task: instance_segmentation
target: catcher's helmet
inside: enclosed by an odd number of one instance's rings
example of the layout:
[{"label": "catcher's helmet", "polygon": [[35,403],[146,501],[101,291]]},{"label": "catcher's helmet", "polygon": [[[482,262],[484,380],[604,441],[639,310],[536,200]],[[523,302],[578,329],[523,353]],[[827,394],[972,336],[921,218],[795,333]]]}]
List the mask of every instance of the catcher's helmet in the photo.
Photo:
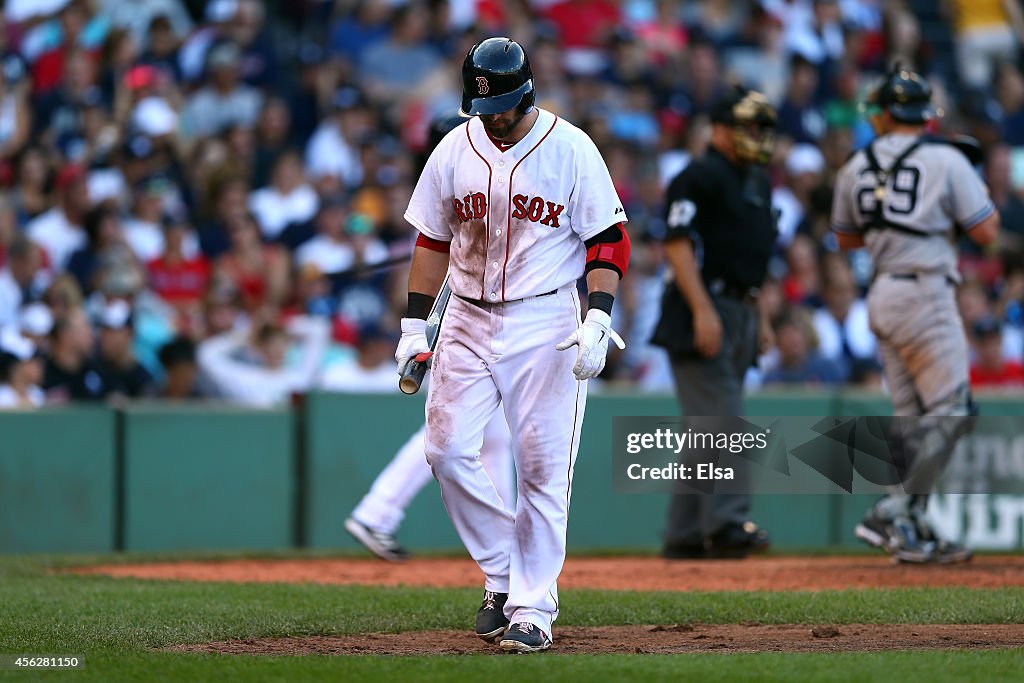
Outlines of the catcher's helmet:
[{"label": "catcher's helmet", "polygon": [[868,104],[876,105],[880,109],[888,111],[894,120],[904,123],[922,123],[933,118],[936,112],[931,102],[932,91],[927,81],[916,73],[900,67],[889,72],[879,86],[868,95]]},{"label": "catcher's helmet", "polygon": [[469,51],[462,66],[463,92],[461,112],[464,116],[501,113],[519,106],[525,113],[531,110],[535,101],[535,95],[532,72],[528,58],[524,50],[517,42],[505,37],[488,38],[475,45]]}]

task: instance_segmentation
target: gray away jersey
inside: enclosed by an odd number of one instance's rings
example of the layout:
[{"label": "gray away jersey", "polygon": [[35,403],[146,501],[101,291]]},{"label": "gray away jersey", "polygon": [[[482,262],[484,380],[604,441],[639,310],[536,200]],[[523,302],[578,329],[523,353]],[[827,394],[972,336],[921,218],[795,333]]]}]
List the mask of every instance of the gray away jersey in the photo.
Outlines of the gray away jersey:
[{"label": "gray away jersey", "polygon": [[[876,271],[889,273],[930,272],[942,273],[959,281],[955,244],[953,237],[956,225],[966,231],[976,226],[995,211],[987,190],[981,179],[961,152],[947,144],[926,142],[913,151],[902,163],[899,170],[887,179],[882,215],[888,221],[931,234],[921,236],[886,228],[866,232],[865,241],[874,262]],[[832,212],[832,229],[838,233],[861,234],[871,222],[876,203],[875,192],[876,180],[864,151],[858,151],[841,169],[836,181]],[[917,136],[906,134],[891,134],[880,137],[874,144],[874,151],[881,169],[889,169],[895,158],[915,140]]]}]

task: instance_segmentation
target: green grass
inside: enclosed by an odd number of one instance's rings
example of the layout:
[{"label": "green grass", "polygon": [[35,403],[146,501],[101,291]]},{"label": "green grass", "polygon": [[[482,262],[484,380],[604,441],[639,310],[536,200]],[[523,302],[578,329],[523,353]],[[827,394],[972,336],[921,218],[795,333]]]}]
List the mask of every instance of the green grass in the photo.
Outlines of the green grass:
[{"label": "green grass", "polygon": [[559,656],[551,654],[522,657],[463,656],[459,657],[251,657],[158,653],[91,656],[84,671],[9,675],[15,681],[67,679],[78,681],[223,681],[272,682],[321,681],[335,683],[339,681],[404,682],[521,680],[554,683],[561,681],[606,681],[648,683],[656,681],[698,681],[738,683],[792,683],[796,681],[938,683],[948,681],[988,683],[1019,683],[1023,656],[1017,651],[970,651],[808,654],[646,655]]},{"label": "green grass", "polygon": [[[99,681],[171,681],[436,680],[475,681],[515,673],[547,682],[567,679],[633,681],[693,679],[735,681],[877,681],[1022,680],[1024,651],[962,651],[811,654],[579,656],[493,657],[244,657],[168,653],[154,650],[178,643],[265,636],[326,634],[470,627],[480,591],[470,590],[269,584],[228,584],[146,581],[47,573],[48,568],[78,564],[81,558],[0,558],[0,653],[85,654],[88,668],[79,672],[0,673],[18,680],[52,679],[57,676]],[[758,622],[767,623],[1010,623],[1024,621],[1024,589],[919,588],[808,593],[667,593],[564,591],[559,625]]]}]

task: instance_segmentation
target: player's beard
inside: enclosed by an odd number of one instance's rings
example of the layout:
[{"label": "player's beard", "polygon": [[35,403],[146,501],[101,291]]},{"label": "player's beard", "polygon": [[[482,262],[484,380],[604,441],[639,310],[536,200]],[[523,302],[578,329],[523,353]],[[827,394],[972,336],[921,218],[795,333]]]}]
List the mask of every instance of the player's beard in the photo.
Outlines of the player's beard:
[{"label": "player's beard", "polygon": [[494,139],[502,140],[512,133],[525,116],[526,115],[517,108],[514,113],[512,119],[505,119],[491,120],[485,117],[481,117],[481,122],[487,133]]}]

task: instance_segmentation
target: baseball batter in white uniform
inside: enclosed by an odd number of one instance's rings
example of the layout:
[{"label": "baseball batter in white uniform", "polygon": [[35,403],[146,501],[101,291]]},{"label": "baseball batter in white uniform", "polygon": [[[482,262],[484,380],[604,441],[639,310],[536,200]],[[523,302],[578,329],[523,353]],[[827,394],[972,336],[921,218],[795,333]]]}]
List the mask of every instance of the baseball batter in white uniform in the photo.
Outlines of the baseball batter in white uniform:
[{"label": "baseball batter in white uniform", "polygon": [[[416,186],[405,218],[420,231],[409,279],[409,307],[397,353],[401,372],[412,357],[427,351],[424,320],[449,266],[452,296],[434,351],[427,408],[426,456],[440,484],[444,504],[464,544],[485,575],[485,595],[476,619],[476,635],[509,651],[534,652],[551,646],[551,625],[558,615],[557,579],[563,566],[572,474],[586,402],[587,381],[603,370],[609,338],[622,343],[609,326],[614,294],[628,262],[629,242],[622,224],[627,220],[606,166],[588,135],[547,111],[536,108],[532,73],[523,47],[508,38],[491,38],[472,47],[463,65],[463,113],[474,118],[447,135],[432,154]],[[494,486],[478,459],[483,429],[500,403],[512,434],[519,495],[514,515],[506,511]],[[586,274],[590,308],[584,321],[575,283]]]},{"label": "baseball batter in white uniform", "polygon": [[967,346],[954,292],[959,281],[955,240],[960,231],[979,244],[988,244],[998,235],[999,217],[984,185],[963,152],[947,142],[924,135],[924,124],[932,115],[930,86],[914,72],[898,69],[890,73],[869,100],[875,110],[871,117],[879,137],[847,162],[837,177],[831,223],[842,249],[868,247],[875,265],[875,277],[867,298],[871,327],[878,339],[887,383],[896,415],[916,418],[898,423],[902,438],[892,442],[905,448],[909,469],[901,490],[884,497],[870,509],[855,531],[857,537],[890,553],[897,560],[907,562],[960,562],[971,558],[971,550],[938,537],[925,517],[927,499],[949,458],[957,439],[970,427],[973,406],[970,398]]},{"label": "baseball batter in white uniform", "polygon": [[[374,481],[371,488],[345,521],[345,529],[372,553],[385,560],[400,561],[408,558],[409,554],[398,542],[395,536],[404,518],[407,507],[421,490],[433,479],[432,471],[425,459],[425,424],[408,439]],[[495,411],[495,415],[486,425],[479,460],[493,483],[506,509],[515,511],[515,489],[509,429],[501,411]],[[425,149],[421,154],[418,166],[421,170],[425,166],[430,153],[451,130],[466,123],[466,118],[453,114],[437,117],[431,124]],[[392,383],[391,390],[398,392],[398,387]]]}]

